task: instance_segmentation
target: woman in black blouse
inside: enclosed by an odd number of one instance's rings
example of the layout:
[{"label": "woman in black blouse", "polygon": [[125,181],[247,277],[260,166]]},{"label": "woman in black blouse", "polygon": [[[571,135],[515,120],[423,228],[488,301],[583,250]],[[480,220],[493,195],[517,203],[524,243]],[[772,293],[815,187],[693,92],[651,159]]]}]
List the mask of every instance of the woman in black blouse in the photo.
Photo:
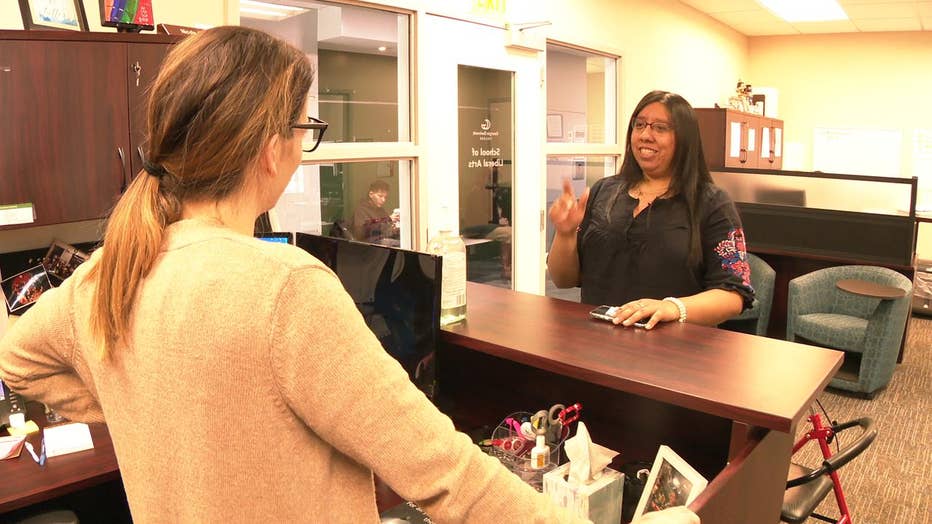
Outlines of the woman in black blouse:
[{"label": "woman in black blouse", "polygon": [[547,260],[551,278],[558,287],[581,287],[582,303],[616,305],[614,322],[627,326],[645,321],[648,330],[664,320],[716,325],[750,307],[753,297],[743,231],[735,208],[729,196],[714,184],[705,162],[696,117],[689,103],[679,95],[655,90],[644,96],[635,109],[628,126],[625,158],[619,174],[598,181],[577,200],[566,180],[563,193],[548,212],[557,231]]}]

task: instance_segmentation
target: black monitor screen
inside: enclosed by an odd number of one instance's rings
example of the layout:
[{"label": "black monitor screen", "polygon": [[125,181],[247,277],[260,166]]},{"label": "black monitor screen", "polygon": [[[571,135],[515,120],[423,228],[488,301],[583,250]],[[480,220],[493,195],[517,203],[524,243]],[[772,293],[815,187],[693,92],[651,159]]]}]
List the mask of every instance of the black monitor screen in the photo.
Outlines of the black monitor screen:
[{"label": "black monitor screen", "polygon": [[255,237],[266,241],[279,243],[290,244],[294,244],[293,237],[291,232],[264,232],[262,233],[255,233]]},{"label": "black monitor screen", "polygon": [[343,239],[300,233],[296,233],[296,245],[316,257],[334,271],[362,314],[368,326],[377,337],[385,350],[401,363],[411,379],[427,396],[432,398],[434,381],[434,354],[439,335],[441,272],[441,257],[393,247],[356,242]]}]

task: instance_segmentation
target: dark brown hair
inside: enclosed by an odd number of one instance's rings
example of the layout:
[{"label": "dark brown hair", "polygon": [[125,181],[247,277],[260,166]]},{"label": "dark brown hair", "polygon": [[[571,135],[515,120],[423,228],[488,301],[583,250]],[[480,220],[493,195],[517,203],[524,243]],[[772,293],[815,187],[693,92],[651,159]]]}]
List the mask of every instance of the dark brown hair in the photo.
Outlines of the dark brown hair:
[{"label": "dark brown hair", "polygon": [[656,90],[650,92],[643,97],[632,113],[627,130],[625,155],[620,174],[628,187],[633,187],[644,179],[644,174],[634,157],[631,144],[631,137],[635,120],[647,105],[658,102],[664,105],[670,113],[676,140],[674,156],[671,165],[673,174],[668,194],[681,196],[686,203],[689,220],[689,264],[696,266],[702,261],[702,252],[699,223],[701,213],[700,204],[702,194],[713,182],[704,157],[698,122],[692,107],[682,96],[670,92]]}]

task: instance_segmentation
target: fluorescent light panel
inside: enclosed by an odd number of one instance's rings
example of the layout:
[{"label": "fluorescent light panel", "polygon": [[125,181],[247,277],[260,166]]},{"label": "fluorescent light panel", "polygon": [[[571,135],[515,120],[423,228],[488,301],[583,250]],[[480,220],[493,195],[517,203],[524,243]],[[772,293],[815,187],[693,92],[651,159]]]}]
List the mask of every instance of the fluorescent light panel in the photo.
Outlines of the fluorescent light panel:
[{"label": "fluorescent light panel", "polygon": [[270,20],[281,20],[307,11],[307,9],[292,6],[275,4],[253,0],[240,0],[240,13],[245,14],[249,17]]},{"label": "fluorescent light panel", "polygon": [[848,16],[836,0],[756,0],[763,6],[787,22],[812,22],[842,20],[847,20]]}]

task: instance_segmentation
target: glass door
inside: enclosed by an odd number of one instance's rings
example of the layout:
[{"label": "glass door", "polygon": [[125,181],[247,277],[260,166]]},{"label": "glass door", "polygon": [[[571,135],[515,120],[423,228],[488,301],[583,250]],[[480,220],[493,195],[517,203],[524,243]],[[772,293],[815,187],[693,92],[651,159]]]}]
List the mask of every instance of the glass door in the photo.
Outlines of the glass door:
[{"label": "glass door", "polygon": [[421,194],[425,196],[431,234],[444,225],[460,232],[467,245],[467,279],[472,281],[541,294],[544,288],[543,227],[545,188],[543,65],[542,53],[509,49],[506,45],[506,34],[503,28],[427,15],[421,33],[428,42],[424,44],[427,76],[420,84],[423,143],[426,148],[421,179]]}]

